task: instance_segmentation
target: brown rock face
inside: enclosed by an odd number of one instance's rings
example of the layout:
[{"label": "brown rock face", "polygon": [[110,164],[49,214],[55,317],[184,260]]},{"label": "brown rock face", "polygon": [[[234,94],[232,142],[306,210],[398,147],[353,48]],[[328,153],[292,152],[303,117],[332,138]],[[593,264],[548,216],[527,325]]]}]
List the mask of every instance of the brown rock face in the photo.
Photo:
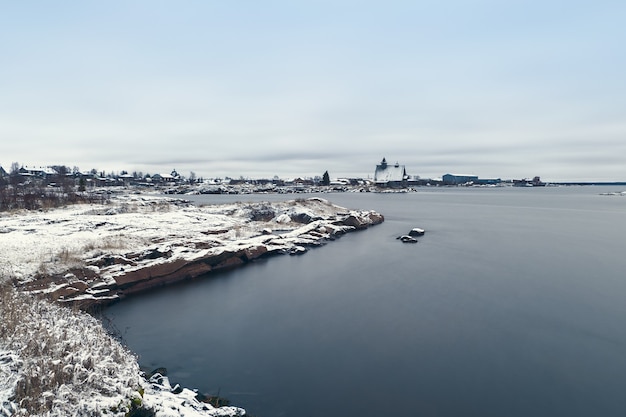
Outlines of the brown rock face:
[{"label": "brown rock face", "polygon": [[67,297],[74,296],[78,293],[80,293],[78,289],[71,287],[67,286],[58,289],[51,293],[50,292],[50,296],[54,299],[63,299]]},{"label": "brown rock face", "polygon": [[268,248],[263,245],[259,245],[257,246],[245,249],[244,252],[245,259],[248,261],[256,259],[268,253]]},{"label": "brown rock face", "polygon": [[131,271],[115,278],[117,286],[121,289],[131,286],[139,282],[172,275],[184,267],[188,263],[183,259],[174,260],[176,261],[151,265],[151,266]]},{"label": "brown rock face", "polygon": [[185,272],[188,274],[190,278],[194,278],[205,274],[211,271],[212,270],[211,266],[202,262],[200,262],[196,263],[190,264],[185,267]]},{"label": "brown rock face", "polygon": [[384,222],[384,217],[382,214],[375,212],[370,212],[369,214],[368,212],[368,217],[370,220],[372,225],[380,224],[380,223]]},{"label": "brown rock face", "polygon": [[117,290],[124,294],[131,294],[151,288],[168,284],[202,275],[214,270],[233,268],[260,257],[268,253],[268,248],[262,245],[258,245],[236,251],[226,250],[216,254],[210,254],[203,258],[188,261],[181,258],[171,261],[151,265],[128,272],[115,278]]},{"label": "brown rock face", "polygon": [[164,285],[200,276],[213,270],[222,268],[232,265],[234,266],[243,263],[240,258],[234,258],[225,258],[222,262],[212,265],[205,260],[190,262],[183,259],[178,259],[172,262],[148,266],[115,278],[117,285],[117,289],[122,291],[126,295],[147,289]]},{"label": "brown rock face", "polygon": [[215,270],[222,269],[231,268],[239,266],[244,264],[245,263],[243,259],[239,257],[235,256],[228,258],[223,261],[219,264],[214,267]]}]

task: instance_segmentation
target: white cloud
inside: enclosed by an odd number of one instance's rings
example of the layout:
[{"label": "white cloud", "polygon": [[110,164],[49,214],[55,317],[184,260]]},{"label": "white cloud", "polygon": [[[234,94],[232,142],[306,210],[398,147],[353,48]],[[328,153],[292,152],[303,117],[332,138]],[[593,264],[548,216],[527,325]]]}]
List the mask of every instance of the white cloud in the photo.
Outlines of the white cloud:
[{"label": "white cloud", "polygon": [[431,4],[397,1],[383,7],[368,3],[336,2],[256,4],[245,10],[230,4],[171,5],[111,3],[106,8],[73,2],[58,10],[32,10],[14,4],[0,20],[0,36],[12,40],[0,71],[0,136],[3,147],[0,163],[62,163],[108,170],[137,169],[195,171],[203,176],[311,175],[328,170],[343,175],[368,175],[383,155],[401,161],[414,174],[433,177],[452,171],[513,178],[543,172],[563,178],[578,176],[626,179],[626,164],[619,165],[623,127],[626,58],[616,52],[626,40],[619,17],[626,9],[620,4],[553,3],[528,2],[510,5],[492,1]]}]

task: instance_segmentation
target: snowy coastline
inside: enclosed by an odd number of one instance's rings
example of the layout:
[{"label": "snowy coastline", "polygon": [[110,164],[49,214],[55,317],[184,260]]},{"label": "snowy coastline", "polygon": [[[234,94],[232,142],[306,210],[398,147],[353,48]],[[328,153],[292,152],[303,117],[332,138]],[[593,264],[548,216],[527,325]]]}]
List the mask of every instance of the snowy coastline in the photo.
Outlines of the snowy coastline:
[{"label": "snowy coastline", "polygon": [[86,313],[74,310],[3,287],[2,293],[0,337],[0,416],[47,416],[51,417],[104,415],[119,417],[127,416],[138,407],[156,412],[156,416],[215,417],[245,415],[245,410],[235,407],[215,408],[196,399],[196,393],[188,389],[172,389],[167,378],[153,378],[146,380],[140,371],[136,357],[104,330],[100,322]]},{"label": "snowy coastline", "polygon": [[[245,412],[237,407],[214,408],[195,399],[195,392],[185,389],[172,390],[166,377],[149,382],[141,378],[136,359],[120,345],[114,348],[119,364],[94,347],[118,343],[103,331],[100,323],[87,314],[60,307],[44,300],[28,301],[33,294],[82,307],[108,303],[145,289],[199,276],[219,269],[236,267],[263,256],[304,253],[308,247],[321,245],[345,233],[382,222],[384,218],[376,212],[348,210],[317,198],[275,203],[241,203],[199,207],[182,200],[169,198],[124,194],[113,197],[104,205],[77,205],[48,211],[0,213],[0,280],[11,281],[20,291],[4,291],[0,315],[17,314],[9,307],[28,309],[29,321],[9,327],[5,325],[0,336],[0,416],[27,415],[24,408],[14,402],[14,397],[28,375],[44,380],[45,373],[59,379],[63,374],[71,383],[58,385],[56,391],[45,391],[38,400],[51,408],[50,416],[81,415],[106,409],[108,415],[125,415],[134,400],[155,411],[157,416],[190,416],[241,415]],[[99,380],[108,375],[110,382],[85,396],[75,385],[88,380]],[[62,406],[70,398],[79,403],[83,411],[70,413]],[[44,328],[52,347],[38,337]],[[93,363],[109,363],[109,365],[96,373]],[[80,359],[67,354],[68,349],[75,349]],[[63,347],[55,353],[55,344]],[[74,348],[66,347],[68,339]]]}]

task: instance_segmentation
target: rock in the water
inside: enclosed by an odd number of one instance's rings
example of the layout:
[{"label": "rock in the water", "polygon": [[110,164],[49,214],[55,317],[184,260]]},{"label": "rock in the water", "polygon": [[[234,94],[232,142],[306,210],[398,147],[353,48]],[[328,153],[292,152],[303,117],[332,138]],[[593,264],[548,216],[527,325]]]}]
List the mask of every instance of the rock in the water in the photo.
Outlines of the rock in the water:
[{"label": "rock in the water", "polygon": [[425,234],[425,230],[420,228],[414,228],[409,232],[409,236],[422,236]]},{"label": "rock in the water", "polygon": [[417,243],[418,241],[418,240],[411,236],[407,235],[401,235],[403,236],[399,236],[397,239],[401,240],[404,243]]}]

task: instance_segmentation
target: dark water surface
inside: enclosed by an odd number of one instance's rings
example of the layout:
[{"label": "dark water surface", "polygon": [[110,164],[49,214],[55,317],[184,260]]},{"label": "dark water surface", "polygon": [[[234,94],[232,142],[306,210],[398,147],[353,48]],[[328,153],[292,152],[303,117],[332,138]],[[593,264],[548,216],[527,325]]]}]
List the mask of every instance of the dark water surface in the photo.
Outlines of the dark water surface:
[{"label": "dark water surface", "polygon": [[[565,187],[561,188],[430,189],[408,194],[328,194],[323,197],[345,207],[377,210],[387,217],[384,224],[348,235],[299,257],[282,256],[128,299],[105,311],[145,367],[167,366],[171,380],[210,394],[219,394],[258,417],[319,416],[626,416],[626,197],[598,195],[607,191],[623,191],[600,187]],[[196,199],[207,203],[286,199],[294,196],[201,196]],[[416,226],[428,230],[416,245],[402,244],[394,238]]]}]

